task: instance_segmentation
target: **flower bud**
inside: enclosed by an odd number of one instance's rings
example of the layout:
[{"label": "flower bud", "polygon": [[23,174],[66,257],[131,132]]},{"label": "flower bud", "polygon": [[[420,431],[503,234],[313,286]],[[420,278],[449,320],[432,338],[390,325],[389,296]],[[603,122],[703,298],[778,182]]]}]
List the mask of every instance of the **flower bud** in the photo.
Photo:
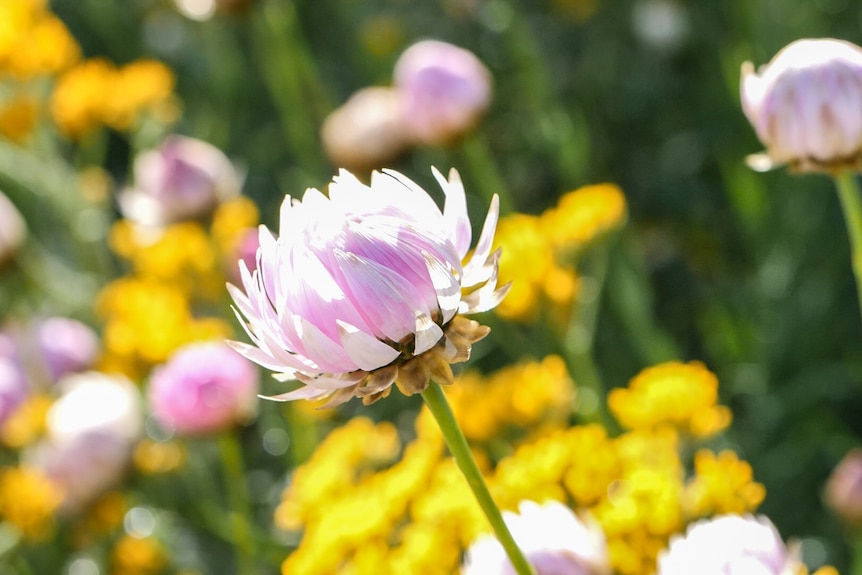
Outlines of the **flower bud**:
[{"label": "flower bud", "polygon": [[326,154],[332,163],[352,171],[361,172],[381,167],[400,156],[408,148],[409,139],[402,122],[402,113],[403,103],[401,94],[394,89],[382,87],[369,87],[358,91],[344,104],[331,113],[324,122],[321,135]]},{"label": "flower bud", "polygon": [[119,197],[120,208],[124,216],[137,223],[149,226],[159,226],[180,221],[207,217],[220,202],[240,194],[241,179],[231,162],[220,150],[201,140],[175,135],[166,139],[160,148],[143,153],[136,158],[134,164],[134,187],[125,189]]},{"label": "flower bud", "polygon": [[0,266],[9,262],[15,255],[22,244],[26,236],[26,225],[21,215],[12,203],[4,194],[0,193]]},{"label": "flower bud", "polygon": [[767,169],[780,164],[788,164],[797,171],[828,171],[846,167],[858,167],[862,150],[862,49],[848,42],[832,39],[807,39],[794,42],[784,48],[765,66],[756,73],[750,61],[742,65],[741,98],[743,110],[766,149],[766,157],[757,156],[750,162],[755,169]]},{"label": "flower bud", "polygon": [[426,40],[412,45],[399,57],[394,70],[394,85],[403,95],[403,121],[406,129],[415,143],[423,145],[440,145],[449,143],[473,129],[490,104],[492,90],[490,72],[473,53],[445,42]]},{"label": "flower bud", "polygon": [[256,410],[259,377],[255,367],[227,345],[220,342],[190,344],[176,352],[165,365],[155,369],[151,379],[148,396],[153,415],[162,427],[181,434],[202,434],[218,432],[237,422],[243,422],[251,418]]},{"label": "flower bud", "polygon": [[824,497],[826,503],[839,518],[847,524],[854,527],[862,527],[862,449],[858,448],[850,451],[839,463],[831,474],[826,484]]},{"label": "flower bud", "polygon": [[138,390],[132,382],[121,376],[113,376],[95,372],[88,372],[69,376],[59,383],[62,394],[51,407],[46,418],[47,436],[31,456],[32,462],[63,490],[65,496],[63,507],[65,511],[75,512],[88,504],[119,480],[127,468],[134,444],[142,433],[143,423]]},{"label": "flower bud", "polygon": [[[610,573],[604,534],[597,525],[582,521],[567,506],[552,501],[542,505],[529,501],[523,501],[519,506],[519,514],[504,512],[504,519],[515,541],[538,575],[597,575]],[[467,549],[465,563],[461,571],[461,575],[507,575],[514,573],[514,569],[501,544],[493,537],[489,535],[480,538]]]},{"label": "flower bud", "polygon": [[765,517],[726,515],[690,524],[684,537],[678,536],[671,539],[669,548],[659,554],[657,575],[690,575],[694,573],[702,575],[744,575],[755,573],[762,575],[796,575],[802,565],[796,554],[787,548],[773,524]]}]

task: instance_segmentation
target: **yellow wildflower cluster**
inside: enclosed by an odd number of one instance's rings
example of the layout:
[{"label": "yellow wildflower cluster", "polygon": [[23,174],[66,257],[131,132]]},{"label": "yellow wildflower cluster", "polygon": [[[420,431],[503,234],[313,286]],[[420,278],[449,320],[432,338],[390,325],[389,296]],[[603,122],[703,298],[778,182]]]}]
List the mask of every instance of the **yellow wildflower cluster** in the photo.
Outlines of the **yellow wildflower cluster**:
[{"label": "yellow wildflower cluster", "polygon": [[167,564],[167,557],[164,549],[158,541],[151,537],[139,538],[124,534],[115,545],[112,555],[112,575],[156,575],[162,572]]},{"label": "yellow wildflower cluster", "polygon": [[63,495],[49,479],[34,469],[22,466],[2,469],[0,473],[0,517],[18,530],[24,539],[36,542],[44,540],[52,534],[55,523],[55,513],[62,502]]},{"label": "yellow wildflower cluster", "polygon": [[627,388],[613,389],[608,396],[608,407],[618,421],[628,429],[647,430],[666,425],[672,426],[697,438],[708,437],[724,429],[731,423],[731,413],[727,407],[718,405],[718,379],[699,362],[684,363],[670,362],[645,369],[632,380]]},{"label": "yellow wildflower cluster", "polygon": [[175,79],[172,71],[158,61],[140,60],[118,68],[110,61],[98,58],[83,61],[67,71],[58,78],[51,100],[51,114],[60,131],[71,138],[79,138],[98,126],[105,125],[120,131],[126,131],[133,127],[142,113],[151,113],[165,123],[171,122],[176,114],[176,107],[173,97]]},{"label": "yellow wildflower cluster", "polygon": [[[605,531],[612,568],[621,575],[649,575],[655,571],[656,558],[673,534],[683,532],[690,521],[717,514],[752,512],[766,495],[763,486],[753,481],[750,466],[728,450],[717,455],[705,449],[698,452],[692,470],[688,471],[680,455],[680,430],[670,425],[637,428],[613,438],[598,424],[568,426],[566,418],[547,419],[544,433],[524,442],[495,465],[486,434],[471,427],[472,416],[497,430],[519,425],[536,426],[548,412],[544,408],[533,410],[533,416],[518,420],[517,401],[503,396],[503,377],[512,380],[512,386],[529,387],[532,380],[540,387],[560,376],[557,357],[542,362],[506,369],[486,379],[489,398],[485,404],[477,391],[482,384],[478,375],[463,376],[451,389],[452,404],[474,444],[475,455],[484,469],[493,496],[503,509],[515,509],[521,500],[555,500],[567,503],[593,517]],[[385,467],[398,453],[397,435],[392,425],[359,418],[329,435],[309,462],[298,470],[276,514],[276,524],[287,530],[304,529],[302,543],[284,562],[283,573],[385,574],[390,573],[446,574],[456,571],[465,548],[488,526],[454,461],[445,455],[441,438],[428,412],[423,410],[416,422],[417,438],[405,447],[400,461]],[[384,446],[383,458],[374,446]]]},{"label": "yellow wildflower cluster", "polygon": [[220,317],[198,317],[195,310],[198,305],[211,305],[224,296],[225,263],[229,261],[236,266],[236,248],[239,236],[257,223],[257,209],[248,198],[240,197],[224,203],[216,209],[210,230],[199,222],[180,222],[158,230],[143,230],[126,220],[119,221],[112,228],[109,239],[112,250],[130,264],[132,274],[113,281],[103,288],[96,301],[96,311],[104,322],[103,343],[105,354],[102,364],[103,369],[120,371],[132,377],[141,376],[152,366],[163,362],[180,346],[195,341],[228,337],[231,332],[231,325]]},{"label": "yellow wildflower cluster", "polygon": [[65,26],[49,9],[47,0],[3,0],[0,4],[0,76],[9,75],[19,79],[26,79],[35,76],[56,73],[74,64],[80,57],[80,48]]},{"label": "yellow wildflower cluster", "polygon": [[0,427],[0,443],[9,448],[18,449],[30,444],[44,434],[47,414],[53,402],[53,398],[46,393],[34,393],[13,411]]},{"label": "yellow wildflower cluster", "polygon": [[592,241],[621,226],[626,218],[626,204],[624,196],[618,186],[603,184],[580,188],[563,195],[558,204],[540,215],[514,214],[501,219],[496,232],[496,245],[503,248],[505,255],[500,264],[500,277],[503,282],[513,281],[511,291],[495,311],[503,317],[523,321],[536,320],[541,301],[545,300],[550,304],[552,313],[567,311],[578,292],[580,284],[574,267],[575,255]]}]

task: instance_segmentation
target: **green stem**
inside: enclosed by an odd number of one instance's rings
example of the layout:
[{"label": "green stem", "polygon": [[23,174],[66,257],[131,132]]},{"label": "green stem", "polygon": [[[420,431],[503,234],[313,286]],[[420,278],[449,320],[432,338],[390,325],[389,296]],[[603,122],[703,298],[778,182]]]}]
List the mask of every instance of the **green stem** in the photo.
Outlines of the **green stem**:
[{"label": "green stem", "polygon": [[851,536],[851,564],[850,575],[862,575],[862,533],[858,533],[854,531]]},{"label": "green stem", "polygon": [[583,409],[578,415],[586,422],[599,422],[611,429],[612,422],[605,407],[605,389],[598,369],[593,358],[593,343],[602,294],[609,267],[610,248],[605,241],[591,249],[581,274],[581,286],[576,304],[562,338],[562,344],[564,355],[571,374],[582,395],[585,390],[594,395],[589,404],[590,410]]},{"label": "green stem", "polygon": [[471,452],[468,444],[453,414],[445,395],[440,385],[432,381],[426,390],[422,393],[422,397],[438,424],[448,447],[494,531],[497,538],[501,543],[518,575],[534,575],[534,571],[517,545],[503,519],[501,512],[494,501]]},{"label": "green stem", "polygon": [[234,539],[237,555],[237,575],[253,575],[256,571],[254,542],[248,522],[251,516],[241,451],[237,438],[233,432],[224,432],[219,439],[219,443],[225,474],[225,480],[230,509],[230,517],[233,527]]},{"label": "green stem", "polygon": [[848,231],[851,247],[852,267],[855,275],[857,288],[857,295],[860,307],[860,313],[862,313],[862,202],[860,202],[860,190],[855,175],[852,171],[846,170],[835,175],[835,181],[845,220]]}]

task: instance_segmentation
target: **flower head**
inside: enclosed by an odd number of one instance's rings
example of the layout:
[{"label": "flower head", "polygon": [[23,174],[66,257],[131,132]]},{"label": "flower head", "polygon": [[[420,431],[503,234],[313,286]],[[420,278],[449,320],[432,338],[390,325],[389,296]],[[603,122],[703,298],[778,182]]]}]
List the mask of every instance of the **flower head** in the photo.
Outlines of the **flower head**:
[{"label": "flower head", "polygon": [[246,419],[255,412],[258,386],[258,375],[255,367],[222,342],[207,342],[190,344],[176,352],[166,364],[155,369],[150,382],[149,397],[155,419],[165,428],[184,434],[211,433],[222,429],[239,420]]},{"label": "flower head", "polygon": [[862,152],[862,48],[848,42],[832,39],[805,39],[791,43],[780,51],[771,62],[756,73],[749,61],[742,66],[741,97],[743,110],[767,150],[767,158],[756,157],[752,164],[756,168],[786,163],[799,171],[822,171],[847,166],[858,166]]},{"label": "flower head", "polygon": [[142,433],[143,425],[138,390],[132,382],[121,376],[112,376],[95,372],[88,372],[68,376],[58,384],[63,392],[47,413],[47,437],[31,454],[31,462],[61,488],[65,496],[63,506],[66,511],[75,511],[90,502],[112,484],[123,474],[130,459],[134,443]]},{"label": "flower head", "polygon": [[125,190],[119,198],[120,206],[125,216],[134,221],[146,225],[158,225],[207,216],[220,203],[237,195],[241,187],[240,178],[230,161],[220,150],[201,140],[175,135],[165,140],[158,149],[146,152],[137,157],[134,163],[135,187]]},{"label": "flower head", "polygon": [[490,104],[492,89],[490,72],[472,52],[441,41],[425,40],[412,45],[399,57],[394,70],[394,84],[403,96],[403,121],[416,143],[435,145],[444,144],[466,133],[473,128]]},{"label": "flower head", "polygon": [[659,556],[657,575],[687,575],[694,573],[705,575],[795,575],[802,564],[793,552],[789,551],[772,523],[764,517],[725,515],[709,520],[701,521],[690,525],[684,537],[673,538],[668,549]]},{"label": "flower head", "polygon": [[[566,506],[552,501],[542,505],[529,501],[524,501],[519,506],[519,514],[507,512],[503,516],[515,540],[538,575],[597,575],[609,572],[609,568],[604,537],[600,529],[582,521]],[[501,544],[492,536],[483,536],[468,549],[461,575],[514,575],[514,570]]]},{"label": "flower head", "polygon": [[277,397],[281,400],[330,398],[333,405],[360,395],[367,404],[387,395],[393,382],[407,395],[423,391],[432,377],[444,384],[453,380],[450,364],[468,360],[472,343],[484,337],[489,329],[457,315],[488,310],[504,298],[509,286],[497,287],[498,251],[490,252],[498,214],[498,199],[494,198],[472,258],[462,265],[470,247],[471,231],[463,186],[457,172],[451,170],[448,180],[433,170],[447,198],[442,212],[424,190],[397,171],[374,172],[368,187],[344,170],[329,185],[329,198],[314,188],[306,191],[301,201],[286,197],[280,213],[280,237],[261,227],[256,269],[252,272],[240,261],[243,290],[228,285],[240,318],[254,346],[232,341],[232,345],[247,358],[280,374],[280,380],[297,379],[306,386]]},{"label": "flower head", "polygon": [[856,448],[846,454],[832,472],[826,484],[824,494],[825,502],[837,516],[850,526],[858,528],[862,526],[862,449]]}]

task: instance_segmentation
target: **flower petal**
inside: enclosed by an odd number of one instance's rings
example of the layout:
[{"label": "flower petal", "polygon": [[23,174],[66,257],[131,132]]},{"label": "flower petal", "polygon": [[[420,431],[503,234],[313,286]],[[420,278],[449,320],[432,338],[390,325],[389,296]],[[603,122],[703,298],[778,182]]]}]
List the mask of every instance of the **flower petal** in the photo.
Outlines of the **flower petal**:
[{"label": "flower petal", "polygon": [[399,351],[379,340],[372,335],[362,331],[354,326],[342,321],[338,320],[338,330],[344,350],[350,358],[361,370],[370,371],[380,368],[392,362],[400,355]]}]

